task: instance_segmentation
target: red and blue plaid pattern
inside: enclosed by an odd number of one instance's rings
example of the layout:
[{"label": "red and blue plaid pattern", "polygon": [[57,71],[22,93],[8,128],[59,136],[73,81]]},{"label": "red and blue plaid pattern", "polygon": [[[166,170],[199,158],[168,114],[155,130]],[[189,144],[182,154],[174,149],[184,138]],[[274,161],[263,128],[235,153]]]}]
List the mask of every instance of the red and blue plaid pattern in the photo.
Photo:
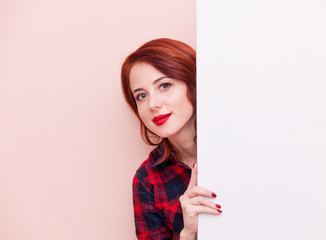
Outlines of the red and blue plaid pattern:
[{"label": "red and blue plaid pattern", "polygon": [[133,191],[134,213],[137,238],[143,240],[158,240],[179,239],[181,230],[183,229],[183,221],[182,210],[180,205],[179,198],[186,190],[190,180],[191,170],[188,166],[177,160],[175,154],[171,153],[166,160],[162,161],[163,151],[163,145],[161,144],[150,153],[148,160],[144,161],[136,173],[133,180]]}]

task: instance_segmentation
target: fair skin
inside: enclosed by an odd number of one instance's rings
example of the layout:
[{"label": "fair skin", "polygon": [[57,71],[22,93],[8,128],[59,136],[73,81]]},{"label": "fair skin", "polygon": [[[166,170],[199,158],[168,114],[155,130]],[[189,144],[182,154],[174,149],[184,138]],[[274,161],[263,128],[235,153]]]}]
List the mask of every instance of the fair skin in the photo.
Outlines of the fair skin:
[{"label": "fair skin", "polygon": [[[205,213],[217,215],[221,214],[220,207],[208,199],[216,197],[210,190],[197,186],[197,148],[194,138],[196,134],[194,125],[195,121],[194,109],[191,103],[187,97],[187,87],[185,83],[181,81],[169,78],[149,64],[142,62],[138,62],[132,67],[130,73],[130,87],[136,101],[139,116],[147,128],[162,138],[168,138],[171,143],[177,148],[182,162],[193,168],[190,182],[187,189],[184,194],[180,197],[180,201],[183,212],[184,224],[184,228],[181,232],[180,237],[181,240],[196,239],[197,235],[198,218],[198,214]],[[156,121],[155,119],[168,115],[163,121]]]}]

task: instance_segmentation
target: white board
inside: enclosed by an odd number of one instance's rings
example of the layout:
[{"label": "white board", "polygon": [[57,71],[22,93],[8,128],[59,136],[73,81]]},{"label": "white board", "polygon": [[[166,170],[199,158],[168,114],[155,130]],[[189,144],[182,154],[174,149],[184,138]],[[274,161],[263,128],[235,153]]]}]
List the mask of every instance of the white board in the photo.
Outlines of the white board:
[{"label": "white board", "polygon": [[326,0],[284,0],[264,1],[252,0],[242,1],[232,0],[224,1],[202,0],[197,2],[198,133],[198,163],[199,169],[198,184],[214,191],[218,196],[216,201],[222,205],[222,216],[200,215],[198,240],[237,240],[241,239],[256,240],[326,240]]}]

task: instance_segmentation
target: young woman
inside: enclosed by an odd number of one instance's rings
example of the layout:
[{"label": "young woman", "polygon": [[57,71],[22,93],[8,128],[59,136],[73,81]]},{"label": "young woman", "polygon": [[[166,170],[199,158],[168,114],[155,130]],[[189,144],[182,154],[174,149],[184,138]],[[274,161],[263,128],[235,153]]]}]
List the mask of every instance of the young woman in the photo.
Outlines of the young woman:
[{"label": "young woman", "polygon": [[215,198],[216,194],[207,189],[197,186],[196,105],[196,53],[192,48],[182,42],[170,39],[157,39],[146,43],[129,56],[122,65],[121,73],[122,87],[126,101],[140,121],[141,135],[146,143],[157,146],[150,154],[147,160],[143,162],[134,176],[133,187],[134,215],[137,235],[139,239],[197,239],[198,213],[205,213],[218,215],[222,213],[221,206],[212,202],[208,198]]}]

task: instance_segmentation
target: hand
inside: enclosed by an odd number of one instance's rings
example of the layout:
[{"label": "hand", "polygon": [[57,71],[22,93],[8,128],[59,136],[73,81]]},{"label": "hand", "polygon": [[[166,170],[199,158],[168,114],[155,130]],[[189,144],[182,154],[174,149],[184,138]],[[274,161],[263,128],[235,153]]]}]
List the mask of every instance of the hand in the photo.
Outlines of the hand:
[{"label": "hand", "polygon": [[199,186],[197,186],[197,177],[198,167],[195,162],[192,172],[190,181],[187,189],[183,195],[179,198],[181,205],[183,213],[184,227],[180,235],[182,240],[183,236],[185,240],[186,239],[196,239],[197,232],[198,228],[198,213],[206,213],[215,215],[219,215],[223,212],[220,210],[221,206],[216,204],[206,198],[215,198],[216,194],[209,190]]}]

